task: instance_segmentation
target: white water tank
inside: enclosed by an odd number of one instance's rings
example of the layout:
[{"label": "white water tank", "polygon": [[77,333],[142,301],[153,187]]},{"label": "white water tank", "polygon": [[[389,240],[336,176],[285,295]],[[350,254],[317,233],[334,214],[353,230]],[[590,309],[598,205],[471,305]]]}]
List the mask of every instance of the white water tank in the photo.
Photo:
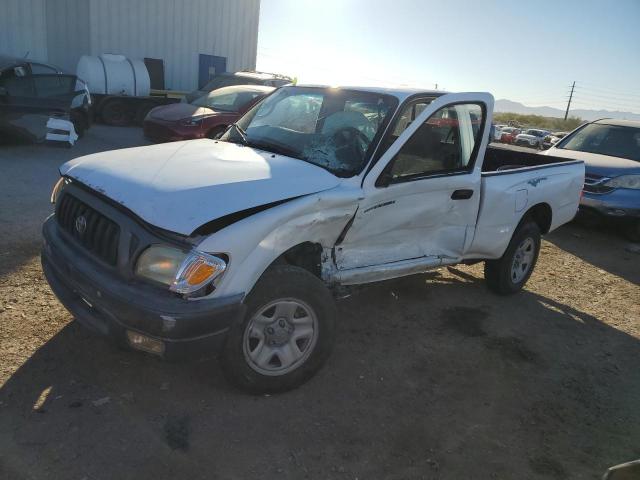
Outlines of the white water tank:
[{"label": "white water tank", "polygon": [[99,56],[83,56],[79,59],[76,75],[87,83],[90,93],[101,94],[137,96],[148,96],[150,91],[150,79],[146,66],[142,60],[130,59],[122,55],[108,54],[103,54]]}]

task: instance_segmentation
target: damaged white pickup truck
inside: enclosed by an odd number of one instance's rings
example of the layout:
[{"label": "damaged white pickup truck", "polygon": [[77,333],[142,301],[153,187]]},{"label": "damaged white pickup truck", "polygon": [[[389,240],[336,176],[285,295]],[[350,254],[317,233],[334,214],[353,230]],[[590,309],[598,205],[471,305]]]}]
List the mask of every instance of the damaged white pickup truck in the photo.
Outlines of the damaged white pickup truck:
[{"label": "damaged white pickup truck", "polygon": [[56,212],[44,224],[43,268],[52,289],[80,323],[123,344],[167,358],[218,353],[228,380],[251,393],[289,390],[310,378],[328,358],[336,333],[336,311],[331,289],[419,273],[445,265],[485,261],[485,277],[491,290],[504,295],[519,291],[531,275],[540,249],[540,236],[571,220],[577,209],[584,176],[583,162],[487,147],[494,99],[487,93],[445,94],[433,91],[289,86],[278,89],[239,120],[218,140],[203,139],[100,153],[72,160],[61,167],[61,177],[52,194]]}]

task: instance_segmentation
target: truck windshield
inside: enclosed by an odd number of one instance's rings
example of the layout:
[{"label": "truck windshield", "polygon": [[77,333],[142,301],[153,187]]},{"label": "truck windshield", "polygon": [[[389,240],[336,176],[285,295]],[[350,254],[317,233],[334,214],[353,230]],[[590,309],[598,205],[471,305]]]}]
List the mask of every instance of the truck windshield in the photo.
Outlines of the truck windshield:
[{"label": "truck windshield", "polygon": [[629,159],[640,162],[640,128],[614,125],[600,124],[589,124],[564,140],[558,148],[569,150],[579,151]]},{"label": "truck windshield", "polygon": [[299,159],[320,166],[341,177],[348,177],[358,174],[364,167],[398,104],[397,98],[385,94],[341,89],[291,86],[281,88],[251,110],[237,122],[238,128],[229,129],[220,140],[246,144],[253,147]]}]

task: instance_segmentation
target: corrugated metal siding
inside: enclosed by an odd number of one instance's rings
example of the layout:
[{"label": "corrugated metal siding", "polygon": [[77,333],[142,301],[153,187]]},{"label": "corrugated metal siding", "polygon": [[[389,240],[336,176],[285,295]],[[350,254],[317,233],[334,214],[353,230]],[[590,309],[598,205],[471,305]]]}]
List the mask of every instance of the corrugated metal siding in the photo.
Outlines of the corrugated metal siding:
[{"label": "corrugated metal siding", "polygon": [[89,7],[90,42],[89,53],[95,55],[102,53],[118,53],[134,58],[150,57],[163,59],[165,63],[165,79],[167,87],[178,90],[190,90],[197,86],[199,54],[207,54],[227,57],[227,68],[231,71],[255,68],[260,0],[138,0],[134,2],[127,0],[90,0]]},{"label": "corrugated metal siding", "polygon": [[79,57],[88,53],[89,41],[89,3],[85,0],[58,0],[54,1],[48,0],[46,5],[47,43],[49,62],[56,65],[69,72],[75,73]]},{"label": "corrugated metal siding", "polygon": [[227,57],[227,70],[255,69],[257,48],[260,0],[50,0],[0,0],[0,54],[23,56],[28,53],[30,58],[55,64],[74,73],[79,57],[84,54],[119,53],[134,58],[150,57],[164,59],[166,86],[178,90],[190,90],[197,86],[199,53]]},{"label": "corrugated metal siding", "polygon": [[45,0],[0,0],[0,54],[22,57],[28,54],[29,58],[41,61],[47,61],[47,49],[45,9]]}]

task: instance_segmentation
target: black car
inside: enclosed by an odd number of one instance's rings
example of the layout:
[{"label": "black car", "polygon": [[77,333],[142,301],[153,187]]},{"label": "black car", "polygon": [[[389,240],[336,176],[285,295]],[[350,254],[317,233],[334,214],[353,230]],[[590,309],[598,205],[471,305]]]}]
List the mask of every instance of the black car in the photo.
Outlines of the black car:
[{"label": "black car", "polygon": [[91,124],[90,106],[91,98],[86,84],[75,75],[67,74],[53,66],[15,57],[0,56],[0,138],[19,139],[35,142],[40,142],[46,139],[48,131],[47,123],[52,119],[57,119],[71,121],[77,134],[81,136]]}]

